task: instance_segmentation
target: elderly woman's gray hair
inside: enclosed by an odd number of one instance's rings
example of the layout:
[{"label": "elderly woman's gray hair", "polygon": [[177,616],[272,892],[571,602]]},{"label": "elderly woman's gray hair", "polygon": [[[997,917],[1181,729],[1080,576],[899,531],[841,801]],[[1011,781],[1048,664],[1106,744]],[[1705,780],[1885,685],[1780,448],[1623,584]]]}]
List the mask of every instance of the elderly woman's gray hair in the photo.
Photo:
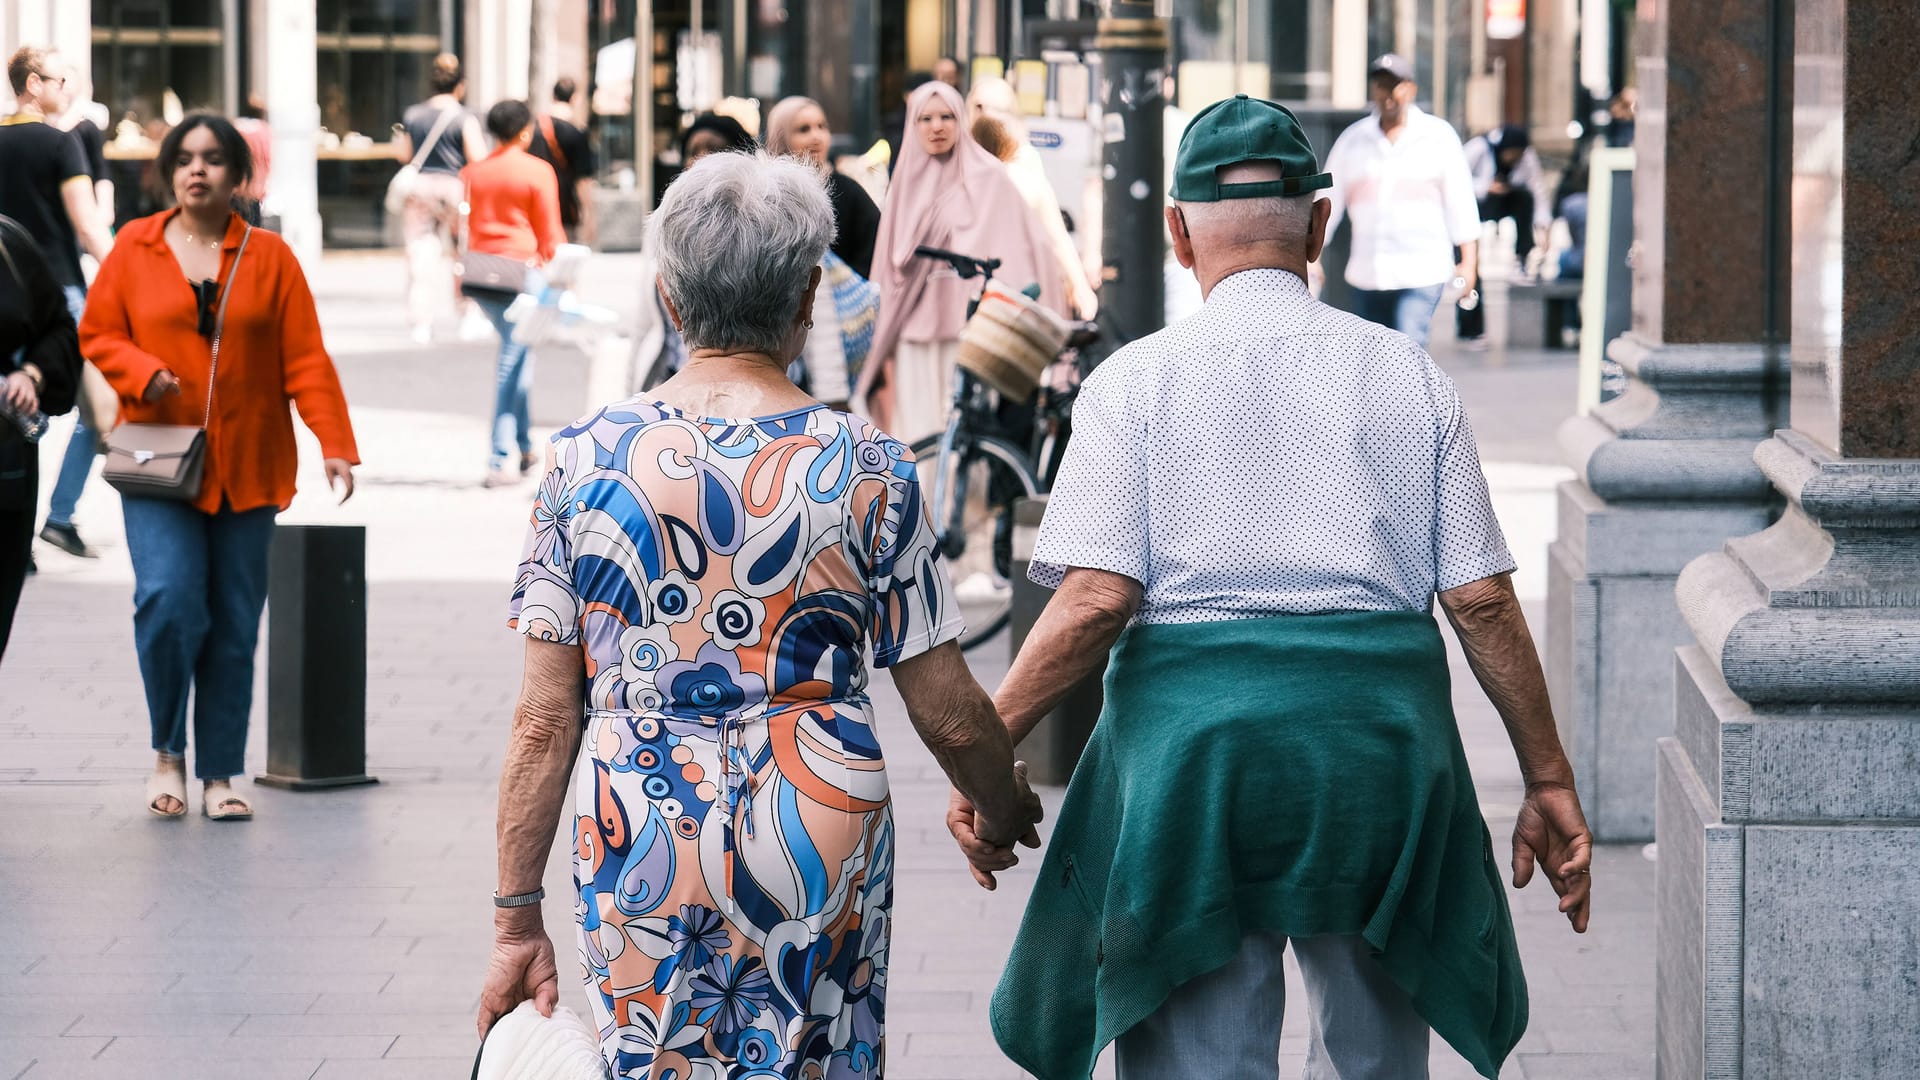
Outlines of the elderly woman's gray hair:
[{"label": "elderly woman's gray hair", "polygon": [[823,175],[808,164],[758,153],[716,153],[705,157],[671,183],[650,223],[649,237],[666,295],[680,316],[682,334],[689,348],[745,350],[777,354],[785,344],[812,271],[821,261],[834,236],[835,222]]}]

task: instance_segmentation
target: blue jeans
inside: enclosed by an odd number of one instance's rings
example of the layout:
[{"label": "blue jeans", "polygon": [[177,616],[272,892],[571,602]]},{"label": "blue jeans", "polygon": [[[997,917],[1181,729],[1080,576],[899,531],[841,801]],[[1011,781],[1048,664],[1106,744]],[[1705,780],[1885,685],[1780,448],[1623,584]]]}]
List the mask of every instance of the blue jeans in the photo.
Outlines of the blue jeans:
[{"label": "blue jeans", "polygon": [[1427,346],[1432,321],[1444,289],[1443,283],[1426,287],[1379,291],[1354,289],[1354,314],[1407,335],[1423,349]]},{"label": "blue jeans", "polygon": [[184,502],[123,496],[127,544],[135,573],[135,642],[150,715],[153,749],[181,756],[187,747],[186,716],[191,690],[196,776],[203,780],[228,778],[243,772],[259,628],[267,593],[269,558],[276,513],[273,507],[208,515]]},{"label": "blue jeans", "polygon": [[529,401],[533,375],[532,358],[529,347],[512,342],[513,325],[505,316],[512,298],[475,297],[475,302],[494,327],[501,340],[496,369],[496,396],[491,430],[492,446],[490,465],[497,470],[517,466],[516,453],[522,455],[531,452]]},{"label": "blue jeans", "polygon": [[[78,500],[89,477],[97,451],[98,435],[86,421],[86,408],[76,410],[77,423],[71,439],[67,445],[55,484],[51,491],[47,525],[70,525]],[[75,286],[63,286],[67,304],[77,326],[81,318],[85,302],[85,290]]]},{"label": "blue jeans", "polygon": [[[1115,1045],[1118,1080],[1145,1080],[1202,1074],[1217,1077],[1275,1077],[1286,995],[1283,959],[1289,938],[1263,931],[1244,937],[1238,955],[1225,966],[1178,986],[1156,1012],[1120,1036]],[[1292,939],[1312,1013],[1306,1080],[1424,1080],[1428,1075],[1429,1029],[1404,993],[1370,955],[1370,947],[1359,935],[1330,935]]]}]

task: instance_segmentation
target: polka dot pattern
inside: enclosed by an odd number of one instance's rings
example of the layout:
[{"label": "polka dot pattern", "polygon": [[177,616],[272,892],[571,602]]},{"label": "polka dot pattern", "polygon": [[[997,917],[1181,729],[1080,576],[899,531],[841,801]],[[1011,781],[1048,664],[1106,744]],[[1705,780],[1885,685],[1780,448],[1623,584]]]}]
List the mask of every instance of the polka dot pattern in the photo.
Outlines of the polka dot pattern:
[{"label": "polka dot pattern", "polygon": [[1217,284],[1201,312],[1118,352],[1087,380],[1074,407],[1074,431],[1036,543],[1029,576],[1042,586],[1057,587],[1068,567],[1097,568],[1133,577],[1146,587],[1138,622],[1183,623],[1326,611],[1428,609],[1433,593],[1515,569],[1492,507],[1469,424],[1452,383],[1410,338],[1314,301],[1300,277],[1281,271],[1256,269]]}]

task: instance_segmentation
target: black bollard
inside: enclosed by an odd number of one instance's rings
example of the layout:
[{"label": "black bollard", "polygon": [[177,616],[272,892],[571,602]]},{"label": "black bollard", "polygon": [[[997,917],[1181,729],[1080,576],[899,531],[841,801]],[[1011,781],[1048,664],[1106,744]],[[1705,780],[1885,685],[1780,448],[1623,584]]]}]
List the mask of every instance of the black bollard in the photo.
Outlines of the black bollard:
[{"label": "black bollard", "polygon": [[273,542],[268,603],[267,772],[256,777],[256,783],[298,791],[376,783],[366,772],[367,637],[366,538],[363,526],[279,525]]},{"label": "black bollard", "polygon": [[[1075,684],[1058,706],[1043,718],[1018,748],[1017,755],[1028,763],[1030,780],[1036,784],[1066,785],[1081,756],[1103,706],[1104,666]],[[1010,648],[1016,656],[1053,593],[1029,581],[1027,571],[1047,502],[1045,495],[1017,500],[1014,509],[1012,584],[1014,590],[1010,618]]]}]

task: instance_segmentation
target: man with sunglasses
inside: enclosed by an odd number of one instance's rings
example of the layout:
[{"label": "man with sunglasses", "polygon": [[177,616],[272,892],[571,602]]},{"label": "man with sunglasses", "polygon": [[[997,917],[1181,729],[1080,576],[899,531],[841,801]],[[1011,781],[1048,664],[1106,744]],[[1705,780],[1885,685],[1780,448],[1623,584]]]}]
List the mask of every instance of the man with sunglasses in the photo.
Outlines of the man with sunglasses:
[{"label": "man with sunglasses", "polygon": [[[57,51],[26,45],[9,58],[7,72],[17,110],[0,122],[0,213],[20,223],[41,249],[76,323],[80,320],[85,299],[85,281],[78,256],[82,249],[104,261],[113,243],[99,213],[83,146],[77,137],[45,122],[68,109],[70,69]],[[86,423],[82,412],[53,489],[48,520],[40,538],[77,557],[93,557],[95,553],[81,538],[70,517],[90,472],[97,447],[97,435]]]}]

